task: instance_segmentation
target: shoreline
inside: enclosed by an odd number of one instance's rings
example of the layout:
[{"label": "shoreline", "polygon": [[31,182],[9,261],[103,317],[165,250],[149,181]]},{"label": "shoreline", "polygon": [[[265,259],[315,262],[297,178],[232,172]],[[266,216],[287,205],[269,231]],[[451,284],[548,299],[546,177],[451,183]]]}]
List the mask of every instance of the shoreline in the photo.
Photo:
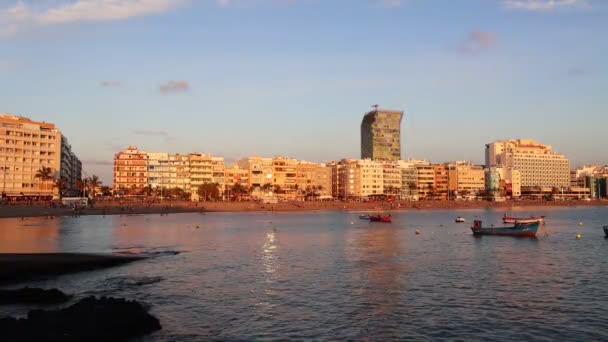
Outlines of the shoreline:
[{"label": "shoreline", "polygon": [[[529,200],[523,201],[489,202],[485,201],[453,201],[379,202],[343,202],[339,201],[317,202],[280,202],[276,204],[263,204],[256,202],[245,201],[239,202],[202,202],[195,205],[191,202],[158,203],[150,205],[123,205],[113,202],[105,202],[99,203],[93,208],[84,208],[76,216],[101,216],[171,214],[186,213],[243,212],[300,212],[333,211],[361,212],[401,210],[469,209],[528,207],[575,207],[608,206],[608,201],[603,200],[589,201],[543,201]],[[13,206],[0,206],[0,218],[68,217],[75,216],[75,212],[68,208],[50,208],[46,206],[28,205],[17,205]]]}]

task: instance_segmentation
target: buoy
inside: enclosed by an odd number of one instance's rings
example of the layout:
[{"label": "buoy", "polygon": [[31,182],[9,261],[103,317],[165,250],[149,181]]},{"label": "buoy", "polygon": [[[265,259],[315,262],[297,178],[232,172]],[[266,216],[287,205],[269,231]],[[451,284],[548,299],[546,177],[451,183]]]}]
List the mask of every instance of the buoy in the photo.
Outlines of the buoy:
[{"label": "buoy", "polygon": [[583,222],[579,222],[579,226],[583,226]]},{"label": "buoy", "polygon": [[354,222],[351,221],[350,224],[353,225],[354,225]]},{"label": "buoy", "polygon": [[582,237],[582,235],[580,234],[576,234],[576,239],[581,239]]},{"label": "buoy", "polygon": [[420,235],[421,234],[420,230],[416,230],[415,233],[416,235]]},{"label": "buoy", "polygon": [[196,229],[199,229],[201,227],[198,225],[197,224]]}]

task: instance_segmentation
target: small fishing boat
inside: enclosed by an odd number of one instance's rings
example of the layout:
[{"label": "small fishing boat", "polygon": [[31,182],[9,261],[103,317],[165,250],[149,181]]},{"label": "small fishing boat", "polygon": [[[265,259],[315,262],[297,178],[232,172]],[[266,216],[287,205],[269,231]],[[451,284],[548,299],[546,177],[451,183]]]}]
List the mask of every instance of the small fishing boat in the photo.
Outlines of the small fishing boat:
[{"label": "small fishing boat", "polygon": [[368,220],[370,219],[370,215],[359,215],[359,219],[364,220]]},{"label": "small fishing boat", "polygon": [[608,239],[608,226],[604,226],[603,229],[605,234],[605,238],[606,236]]},{"label": "small fishing boat", "polygon": [[534,216],[527,218],[520,218],[509,216],[505,214],[502,219],[504,224],[509,224],[518,222],[522,223],[526,223],[539,222],[544,220],[545,216],[540,216],[534,217]]},{"label": "small fishing boat", "polygon": [[392,218],[390,214],[385,216],[378,215],[370,216],[369,220],[371,221],[369,222],[377,222],[386,223],[390,223],[392,222]]},{"label": "small fishing boat", "polygon": [[482,227],[482,221],[476,220],[471,228],[474,235],[494,235],[505,236],[528,237],[535,237],[538,229],[541,224],[541,220],[536,220],[532,222],[525,222],[516,221],[513,226],[503,227]]},{"label": "small fishing boat", "polygon": [[460,217],[460,216],[456,218],[455,221],[457,223],[465,223],[466,221],[466,219],[462,217]]}]

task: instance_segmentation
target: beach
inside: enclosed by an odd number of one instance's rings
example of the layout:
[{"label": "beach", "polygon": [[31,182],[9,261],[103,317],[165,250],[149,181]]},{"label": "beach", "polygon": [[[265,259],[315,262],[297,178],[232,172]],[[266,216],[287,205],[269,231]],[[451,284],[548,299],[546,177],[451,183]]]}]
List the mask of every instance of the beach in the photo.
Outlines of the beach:
[{"label": "beach", "polygon": [[366,202],[344,201],[286,201],[273,204],[263,204],[255,201],[215,202],[195,202],[178,201],[143,204],[141,202],[121,203],[111,201],[103,202],[97,202],[94,207],[87,207],[77,212],[69,208],[53,208],[43,205],[10,205],[0,206],[0,218],[39,217],[58,217],[80,215],[128,215],[159,214],[225,212],[272,212],[333,211],[378,211],[432,209],[465,209],[488,208],[536,207],[546,206],[551,207],[602,206],[608,205],[608,201],[603,200],[589,201],[544,201],[534,200],[497,202],[479,201],[451,201],[440,200],[436,201]]}]

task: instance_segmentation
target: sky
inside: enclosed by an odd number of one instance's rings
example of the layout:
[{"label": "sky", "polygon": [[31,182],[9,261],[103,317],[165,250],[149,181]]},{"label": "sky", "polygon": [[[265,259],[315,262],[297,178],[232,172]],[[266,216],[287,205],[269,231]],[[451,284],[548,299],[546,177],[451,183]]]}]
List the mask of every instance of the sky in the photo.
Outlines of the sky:
[{"label": "sky", "polygon": [[76,154],[83,160],[86,175],[99,174],[105,183],[111,184],[113,155],[130,144],[145,150],[178,153],[200,152],[223,156],[229,162],[248,155],[285,156],[319,162],[360,156],[360,122],[372,105],[406,111],[402,127],[402,156],[441,162],[464,159],[483,164],[485,144],[498,139],[533,138],[570,157],[573,166],[585,163],[608,164],[605,138],[608,125],[608,0],[81,0],[0,0],[0,110],[56,124],[68,138]]}]

